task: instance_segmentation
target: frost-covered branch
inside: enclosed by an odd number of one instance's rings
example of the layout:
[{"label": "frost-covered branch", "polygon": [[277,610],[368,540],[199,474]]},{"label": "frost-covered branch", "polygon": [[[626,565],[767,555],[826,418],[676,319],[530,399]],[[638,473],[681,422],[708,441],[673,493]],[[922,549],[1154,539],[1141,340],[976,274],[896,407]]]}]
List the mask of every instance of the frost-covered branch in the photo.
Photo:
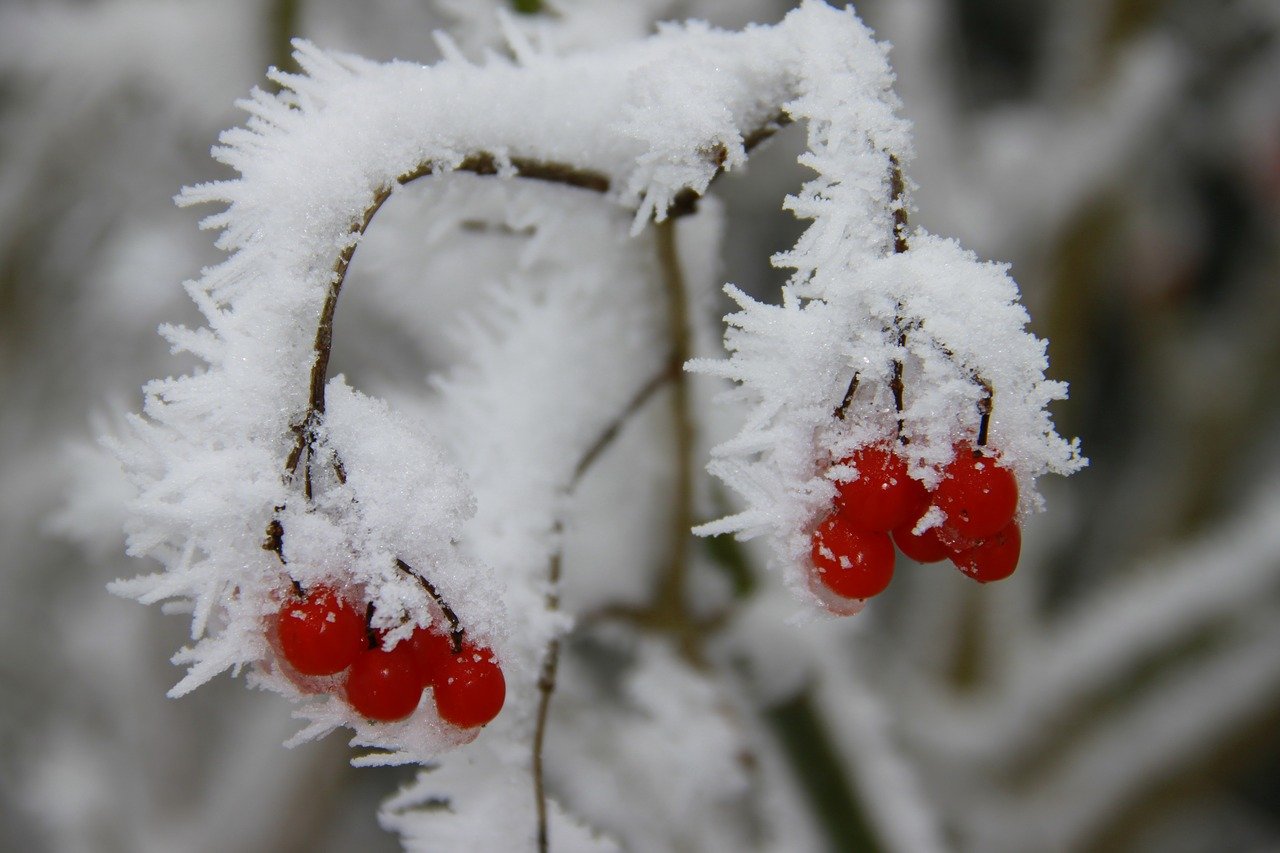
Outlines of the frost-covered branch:
[{"label": "frost-covered branch", "polygon": [[[174,659],[190,667],[175,696],[228,669],[248,668],[252,682],[291,698],[307,723],[294,742],[349,726],[362,764],[440,763],[383,814],[408,837],[426,837],[442,815],[407,806],[447,800],[452,831],[468,830],[498,849],[579,831],[548,797],[542,763],[564,637],[574,622],[559,596],[568,500],[593,464],[660,385],[674,379],[669,453],[676,473],[667,505],[671,550],[654,577],[654,601],[641,611],[674,642],[677,661],[660,641],[639,653],[635,685],[666,672],[692,706],[716,709],[718,694],[686,596],[692,573],[687,534],[695,516],[695,410],[679,364],[735,380],[749,416],[738,437],[718,446],[711,470],[742,495],[747,508],[702,530],[766,535],[791,586],[803,572],[818,510],[855,471],[841,459],[894,435],[913,479],[934,487],[962,441],[972,440],[1020,481],[1022,515],[1039,508],[1035,478],[1080,467],[1077,449],[1056,435],[1044,407],[1065,389],[1044,379],[1044,344],[1023,330],[1027,319],[1007,272],[920,230],[908,237],[905,169],[912,151],[883,49],[851,12],[808,0],[776,26],[727,33],[699,24],[665,27],[640,43],[562,56],[540,53],[513,31],[514,60],[469,61],[441,35],[442,60],[433,66],[372,62],[295,43],[300,75],[272,71],[279,93],[253,92],[246,127],[226,132],[214,154],[240,177],[185,190],[181,202],[226,205],[204,221],[231,257],[186,286],[208,325],[164,328],[169,342],[206,362],[206,370],[149,384],[144,412],[115,446],[137,488],[129,529],[131,554],[158,557],[166,571],[116,584],[115,591],[144,600],[191,602],[193,643]],[[376,214],[417,181],[441,190],[467,186],[475,210],[432,213],[439,233],[482,221],[521,246],[514,264],[455,325],[462,353],[413,404],[383,402],[328,374],[339,295]],[[676,250],[674,218],[691,212],[718,174],[740,167],[761,139],[789,121],[805,122],[813,178],[783,206],[811,223],[794,248],[774,260],[795,270],[780,307],[734,295],[744,310],[730,318],[728,362],[693,361],[689,287]],[[304,619],[312,590],[364,615],[368,652],[390,655],[432,632],[452,637],[450,660],[500,664],[508,704],[482,732],[445,713],[445,680],[393,713],[372,713],[355,700],[355,666],[306,669],[286,649],[286,619]],[[734,743],[730,715],[714,710],[708,729],[723,761]],[[674,706],[638,692],[628,700],[658,723],[670,719]],[[498,812],[510,819],[484,828],[483,815]],[[654,222],[654,245],[635,239]],[[481,790],[479,774],[504,783]],[[463,758],[444,757],[475,740]],[[531,772],[535,796],[519,787]]]}]

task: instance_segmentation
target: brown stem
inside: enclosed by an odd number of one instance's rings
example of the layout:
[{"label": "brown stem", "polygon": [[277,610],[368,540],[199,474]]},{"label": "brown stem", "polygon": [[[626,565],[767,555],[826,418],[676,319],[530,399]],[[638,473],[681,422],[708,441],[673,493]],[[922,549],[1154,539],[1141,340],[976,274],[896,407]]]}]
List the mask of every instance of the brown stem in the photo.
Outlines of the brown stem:
[{"label": "brown stem", "polygon": [[[906,252],[909,247],[906,235],[908,224],[905,195],[905,179],[897,155],[889,153],[890,171],[889,183],[890,195],[889,204],[892,216],[893,253],[898,254]],[[899,441],[905,444],[907,440],[904,435],[905,423],[902,415],[904,408],[903,363],[900,358],[893,361],[890,387],[893,393],[897,417],[897,433]],[[834,417],[844,421],[859,383],[859,374],[855,372],[841,402],[834,410]],[[905,346],[906,336],[903,317],[895,316],[894,326],[898,331],[898,344],[900,348]]]},{"label": "brown stem", "polygon": [[[549,834],[543,760],[543,753],[551,699],[555,689],[561,644],[558,637],[553,637],[547,644],[538,683],[539,697],[532,752],[532,773],[537,816],[537,848],[544,853],[549,849]],[[566,494],[572,494],[585,475],[604,451],[616,438],[627,421],[638,412],[664,383],[680,378],[683,361],[673,356],[662,369],[641,386],[615,418],[608,424],[580,458],[566,487]],[[557,544],[550,559],[546,605],[549,612],[555,612],[560,607],[559,588],[562,572],[562,552],[558,543],[563,533],[563,522],[558,518],[553,526],[553,537]]]},{"label": "brown stem", "polygon": [[375,606],[371,600],[366,604],[365,625],[365,630],[367,645],[368,649],[373,650],[378,648],[379,644],[378,637],[372,626],[372,623],[375,611]]},{"label": "brown stem", "polygon": [[[675,489],[670,518],[673,541],[672,557],[659,580],[656,606],[671,616],[675,626],[687,626],[689,622],[684,596],[687,571],[687,540],[694,521],[693,499],[695,434],[690,391],[683,374],[679,374],[673,386],[672,413],[674,432],[674,451],[677,467]],[[678,252],[674,221],[668,219],[656,227],[656,242],[667,298],[669,333],[671,337],[673,358],[681,365],[693,356],[687,305],[687,289]],[[698,655],[692,632],[681,629],[681,649],[691,661],[697,661]]]},{"label": "brown stem", "polygon": [[857,390],[859,382],[860,374],[856,371],[852,377],[841,403],[837,406],[834,412],[834,416],[840,420],[844,420]]},{"label": "brown stem", "polygon": [[[340,254],[333,267],[331,281],[321,311],[313,347],[314,356],[309,382],[308,406],[302,418],[291,427],[296,436],[295,443],[287,458],[286,470],[295,472],[304,450],[313,440],[312,431],[315,423],[325,410],[325,388],[332,347],[333,324],[337,302],[359,241],[381,207],[391,195],[395,186],[402,186],[436,173],[435,165],[425,162],[400,176],[393,184],[380,189],[358,222],[352,225],[353,240]],[[478,175],[499,175],[505,166],[517,177],[566,185],[605,194],[611,189],[608,175],[566,164],[519,157],[501,161],[492,153],[481,151],[465,157],[452,171],[469,172]],[[779,113],[744,137],[744,148],[749,152],[791,121],[784,113]],[[695,212],[698,195],[690,189],[678,193],[667,213],[669,219]],[[727,154],[721,146],[711,157],[719,170],[723,167]],[[339,460],[336,470],[340,481],[346,479]]]},{"label": "brown stem", "polygon": [[272,518],[267,527],[264,540],[262,544],[262,549],[274,552],[282,564],[285,562],[283,554],[283,543],[284,529],[282,524],[278,518]]},{"label": "brown stem", "polygon": [[975,378],[982,388],[984,393],[978,404],[978,409],[980,417],[978,434],[976,443],[979,448],[984,447],[987,443],[990,418],[993,408],[993,390],[991,384],[980,376],[975,374]]},{"label": "brown stem", "polygon": [[893,219],[894,254],[900,254],[906,252],[908,248],[906,233],[908,222],[905,197],[905,181],[898,157],[894,154],[889,154],[890,168],[890,202]]},{"label": "brown stem", "polygon": [[[904,369],[903,361],[899,358],[893,360],[890,386],[893,396],[897,419],[896,424],[897,436],[900,443],[905,444],[909,441],[905,434],[904,403],[904,383],[903,379]],[[902,327],[900,316],[894,320],[898,328],[898,344],[900,348],[905,346],[906,336],[905,331]]]},{"label": "brown stem", "polygon": [[[537,844],[539,853],[547,853],[549,849],[549,827],[543,757],[550,702],[555,689],[561,640],[557,637],[549,640],[538,681],[539,701],[532,751],[532,772],[537,815]],[[548,577],[551,584],[558,584],[561,572],[561,556],[559,552],[553,554]],[[555,592],[548,592],[548,603],[549,607]],[[554,600],[558,608],[558,596]]]},{"label": "brown stem", "polygon": [[396,558],[396,564],[399,569],[415,578],[440,608],[446,619],[450,624],[450,635],[454,653],[461,653],[462,647],[462,641],[465,631],[456,613],[429,580],[423,575],[416,571],[402,559]]},{"label": "brown stem", "polygon": [[[890,154],[890,203],[893,219],[892,231],[894,240],[893,250],[896,255],[904,253],[909,249],[906,234],[908,223],[905,196],[905,179],[898,159],[895,154]],[[904,388],[903,381],[904,365],[901,358],[895,358],[893,364],[893,371],[890,386],[893,394],[897,419],[897,435],[900,443],[906,444],[904,412]],[[904,348],[906,343],[906,333],[899,305],[899,315],[894,317],[894,325],[898,332],[898,348]]]}]

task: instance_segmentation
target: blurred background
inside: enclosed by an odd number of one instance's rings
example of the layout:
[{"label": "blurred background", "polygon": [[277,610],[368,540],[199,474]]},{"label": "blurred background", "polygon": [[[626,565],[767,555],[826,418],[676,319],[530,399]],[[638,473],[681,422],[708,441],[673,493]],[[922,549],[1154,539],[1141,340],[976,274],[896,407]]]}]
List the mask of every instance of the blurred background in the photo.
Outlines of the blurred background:
[{"label": "blurred background", "polygon": [[[1070,382],[1072,397],[1054,410],[1061,434],[1080,437],[1092,466],[1070,480],[1042,483],[1049,510],[1029,523],[1022,567],[1014,580],[990,589],[923,571],[899,582],[846,639],[857,671],[840,684],[873,704],[845,707],[823,666],[772,691],[748,688],[793,787],[802,848],[913,850],[912,829],[927,815],[929,842],[954,850],[1243,851],[1280,850],[1280,3],[1262,0],[866,0],[857,10],[892,50],[905,112],[916,126],[914,221],[1014,270],[1037,333],[1050,339],[1050,376]],[[396,850],[399,840],[377,826],[377,804],[413,776],[407,769],[352,769],[341,737],[286,752],[278,745],[296,729],[286,704],[226,677],[176,702],[163,696],[181,673],[166,660],[186,639],[186,622],[105,594],[108,580],[151,570],[123,556],[123,486],[93,442],[140,406],[143,382],[190,369],[154,332],[160,322],[200,323],[180,284],[220,257],[197,222],[211,210],[178,210],[170,199],[184,185],[230,176],[207,155],[219,131],[244,122],[234,105],[274,65],[290,68],[289,36],[378,59],[435,60],[432,29],[447,28],[469,56],[503,48],[496,11],[533,12],[539,3],[492,0],[6,0],[0,8],[0,850],[117,851]],[[715,188],[726,226],[719,276],[772,300],[785,276],[767,264],[802,228],[777,207],[807,176],[795,163],[804,135],[790,128]],[[792,4],[775,0],[565,0],[541,10],[562,50],[651,33],[656,21],[697,17],[728,28],[778,20]],[[373,302],[353,306],[348,339],[385,328]],[[708,559],[739,568],[755,554],[723,547]],[[886,766],[911,777],[909,796],[876,774]],[[355,374],[378,347],[343,353]],[[747,649],[745,682],[764,664]],[[435,369],[428,352],[409,366]],[[628,849],[662,849],[632,837]]]}]

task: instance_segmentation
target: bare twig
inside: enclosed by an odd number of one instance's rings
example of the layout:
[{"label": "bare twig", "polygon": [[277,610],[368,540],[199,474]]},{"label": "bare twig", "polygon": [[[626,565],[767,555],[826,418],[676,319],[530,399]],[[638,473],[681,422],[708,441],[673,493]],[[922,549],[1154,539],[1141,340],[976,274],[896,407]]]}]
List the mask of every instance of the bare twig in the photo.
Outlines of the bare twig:
[{"label": "bare twig", "polygon": [[440,608],[446,619],[450,624],[450,634],[453,650],[455,654],[461,653],[463,636],[465,632],[456,613],[428,579],[410,566],[403,560],[397,557],[396,564],[399,569],[415,578]]},{"label": "bare twig", "polygon": [[[555,690],[561,644],[558,637],[553,637],[547,645],[538,682],[539,700],[532,751],[532,772],[538,824],[537,831],[538,850],[544,853],[549,849],[549,834],[543,762],[543,752],[551,698]],[[582,455],[565,489],[566,494],[571,494],[598,458],[616,438],[623,427],[665,383],[681,376],[682,361],[673,356],[662,369],[641,386],[614,419],[604,427],[597,438]],[[549,562],[546,604],[548,611],[554,612],[560,607],[559,588],[562,571],[562,552],[558,544],[563,532],[563,521],[557,518],[552,532],[557,544]]]},{"label": "bare twig", "polygon": [[909,249],[906,235],[908,224],[905,195],[905,181],[898,157],[894,154],[889,154],[890,168],[890,203],[893,220],[892,230],[894,241],[894,254],[900,254],[905,252]]},{"label": "bare twig", "polygon": [[[684,597],[687,568],[687,540],[694,521],[693,496],[695,433],[692,417],[692,406],[688,383],[681,372],[673,385],[672,410],[677,471],[670,520],[673,536],[672,555],[658,585],[657,606],[671,615],[675,625],[680,626],[682,652],[694,663],[699,659],[691,631],[683,630],[689,623]],[[676,243],[675,222],[668,220],[657,226],[656,243],[667,293],[668,323],[674,359],[681,365],[693,355],[687,310],[687,290]]]},{"label": "bare twig", "polygon": [[[909,247],[906,235],[908,224],[905,195],[905,180],[898,157],[892,152],[889,156],[890,170],[889,184],[890,196],[889,203],[892,219],[893,253],[898,254],[906,252]],[[903,362],[898,358],[893,361],[890,388],[893,394],[897,419],[897,435],[900,442],[904,444],[908,441],[904,433],[905,425],[903,414],[904,409]],[[851,403],[858,387],[860,376],[855,372],[841,402],[834,410],[834,418],[845,420]],[[906,338],[903,317],[897,316],[893,321],[898,333],[897,343],[900,348],[905,346]]]},{"label": "bare twig", "polygon": [[849,408],[857,391],[860,377],[859,373],[855,372],[852,377],[841,403],[837,406],[834,412],[834,416],[841,421],[845,419]]}]

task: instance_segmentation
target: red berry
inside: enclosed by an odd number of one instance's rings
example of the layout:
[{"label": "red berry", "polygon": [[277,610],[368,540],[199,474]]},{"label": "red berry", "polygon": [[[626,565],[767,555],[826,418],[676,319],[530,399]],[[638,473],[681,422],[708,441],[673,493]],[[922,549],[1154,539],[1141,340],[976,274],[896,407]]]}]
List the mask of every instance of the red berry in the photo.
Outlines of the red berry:
[{"label": "red berry", "polygon": [[908,475],[905,461],[884,444],[861,448],[841,463],[857,469],[857,479],[837,483],[837,505],[846,522],[853,528],[864,531],[885,532],[903,522],[918,502],[923,487]]},{"label": "red berry", "polygon": [[505,701],[505,677],[491,650],[464,643],[460,654],[451,656],[445,667],[437,672],[433,684],[436,706],[441,719],[461,728],[473,728],[485,725],[498,715]]},{"label": "red berry", "polygon": [[947,525],[961,537],[979,539],[991,536],[1006,526],[1013,518],[1017,508],[1018,492],[1016,480],[1011,471],[997,465],[993,458],[986,456],[964,444],[958,447],[955,458],[944,470],[944,477],[934,494],[934,502],[947,516]]},{"label": "red berry", "polygon": [[960,570],[977,581],[984,583],[1001,580],[1010,576],[1016,568],[1020,554],[1021,539],[1019,526],[1013,521],[993,536],[982,540],[972,547],[954,554],[952,560]]},{"label": "red berry", "polygon": [[364,619],[351,605],[328,586],[316,585],[304,597],[290,596],[282,605],[277,616],[278,634],[284,657],[298,672],[308,675],[331,675],[346,669],[367,646]]},{"label": "red berry", "polygon": [[355,660],[347,677],[346,694],[348,701],[357,712],[370,719],[384,722],[402,719],[414,713],[424,688],[414,658],[406,643],[402,642],[390,650],[366,649]]},{"label": "red berry", "polygon": [[892,537],[899,550],[907,557],[919,563],[931,563],[938,562],[948,557],[953,551],[939,538],[942,530],[939,526],[931,527],[918,535],[913,532],[915,527],[919,522],[919,517],[914,521],[907,521],[892,530]]},{"label": "red berry", "polygon": [[424,628],[420,627],[415,629],[407,642],[407,646],[414,658],[417,669],[424,685],[428,686],[434,683],[436,674],[446,668],[455,654],[452,638],[447,634],[441,633],[433,628]]},{"label": "red berry", "polygon": [[812,538],[811,557],[814,571],[822,584],[837,595],[850,599],[863,599],[879,594],[888,586],[893,572],[894,552],[892,543],[887,533],[859,531],[853,528],[844,520],[844,515],[828,515],[815,531]]}]

